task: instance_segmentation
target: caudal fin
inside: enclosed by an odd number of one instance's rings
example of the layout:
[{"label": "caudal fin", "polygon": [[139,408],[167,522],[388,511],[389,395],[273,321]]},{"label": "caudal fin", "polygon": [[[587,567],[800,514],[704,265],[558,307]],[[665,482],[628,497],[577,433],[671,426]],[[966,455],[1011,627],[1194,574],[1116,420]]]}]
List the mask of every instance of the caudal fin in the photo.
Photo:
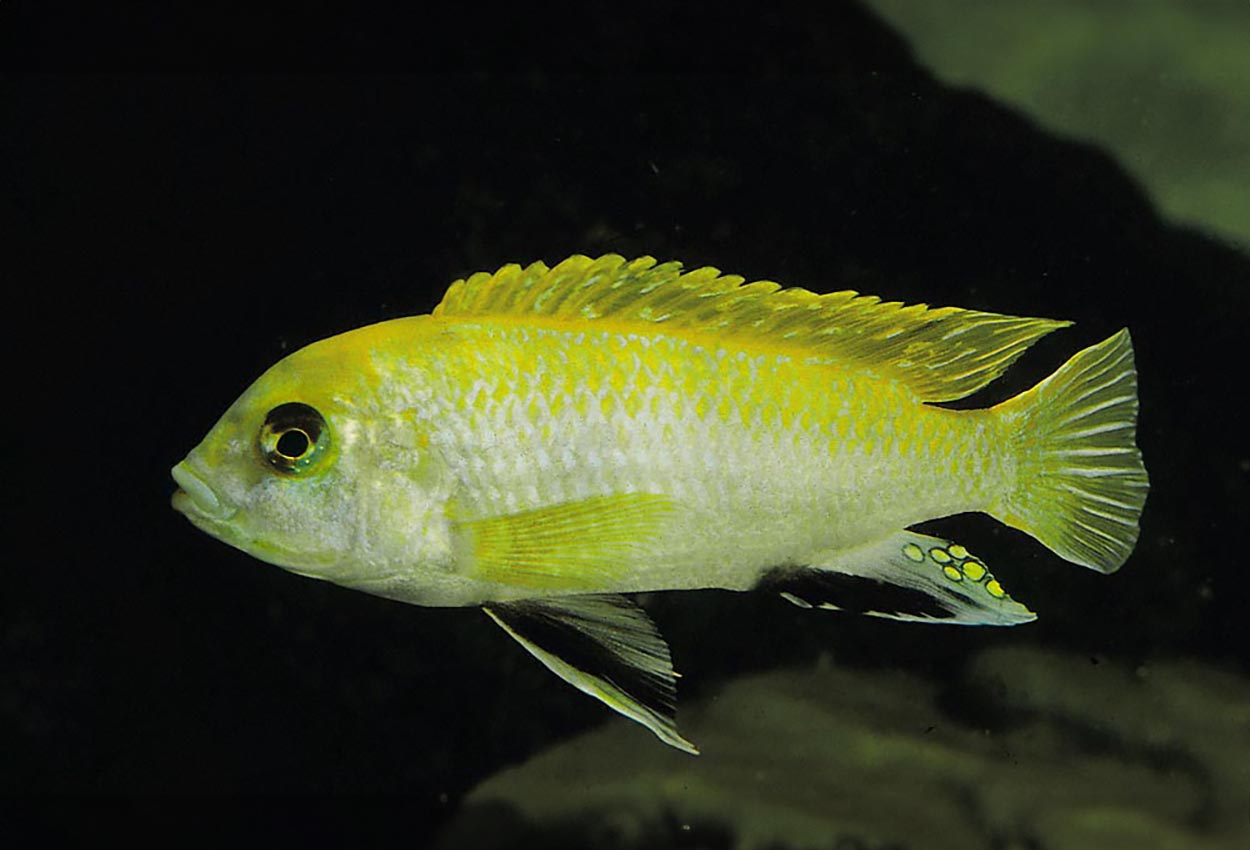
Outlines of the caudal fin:
[{"label": "caudal fin", "polygon": [[1104,341],[1078,353],[1041,384],[995,407],[1014,428],[1017,471],[1014,487],[989,512],[1003,523],[1027,532],[1064,559],[1108,574],[1118,569],[1129,556],[1139,535],[1138,521],[1148,492],[1147,474],[1136,442],[1137,386],[1132,345],[1127,328]]}]

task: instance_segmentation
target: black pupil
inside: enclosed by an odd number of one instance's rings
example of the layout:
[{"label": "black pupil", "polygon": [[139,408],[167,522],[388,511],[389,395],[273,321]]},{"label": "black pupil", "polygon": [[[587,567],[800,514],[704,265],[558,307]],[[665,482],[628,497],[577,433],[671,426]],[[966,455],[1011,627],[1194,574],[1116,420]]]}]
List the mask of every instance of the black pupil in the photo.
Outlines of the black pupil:
[{"label": "black pupil", "polygon": [[325,420],[317,410],[303,403],[289,401],[270,410],[261,433],[261,449],[274,467],[283,472],[299,472],[299,465],[309,461],[317,449],[326,444]]},{"label": "black pupil", "polygon": [[311,448],[311,441],[308,434],[301,430],[293,428],[282,433],[278,439],[275,448],[278,454],[284,457],[292,459],[299,459]]}]

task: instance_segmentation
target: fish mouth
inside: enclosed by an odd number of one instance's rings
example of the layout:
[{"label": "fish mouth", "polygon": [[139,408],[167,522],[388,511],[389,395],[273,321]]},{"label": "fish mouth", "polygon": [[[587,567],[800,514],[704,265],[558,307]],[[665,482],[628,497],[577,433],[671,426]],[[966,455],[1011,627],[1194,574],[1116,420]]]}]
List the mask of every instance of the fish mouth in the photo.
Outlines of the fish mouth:
[{"label": "fish mouth", "polygon": [[175,509],[191,518],[200,518],[217,522],[225,521],[233,513],[225,506],[205,480],[194,472],[184,460],[172,468],[171,474],[179,488],[172,497],[172,504]]},{"label": "fish mouth", "polygon": [[[223,501],[199,472],[186,459],[172,468],[171,474],[178,487],[172,497],[172,507],[181,513],[195,526],[206,533],[261,560],[281,567],[295,573],[317,579],[332,578],[329,574],[337,565],[337,557],[327,554],[319,555],[288,548],[273,541],[251,536],[231,520],[239,513],[239,507]],[[341,574],[344,579],[352,579],[351,574],[345,571]],[[337,573],[332,580],[340,580]]]}]

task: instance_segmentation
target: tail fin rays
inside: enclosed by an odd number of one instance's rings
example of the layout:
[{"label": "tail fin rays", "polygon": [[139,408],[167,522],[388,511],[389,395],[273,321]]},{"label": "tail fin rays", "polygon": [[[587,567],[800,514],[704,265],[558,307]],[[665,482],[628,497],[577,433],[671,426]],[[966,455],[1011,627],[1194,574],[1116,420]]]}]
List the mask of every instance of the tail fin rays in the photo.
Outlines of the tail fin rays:
[{"label": "tail fin rays", "polygon": [[1016,429],[1017,467],[1016,486],[989,511],[1001,522],[1027,532],[1066,560],[1106,573],[1116,571],[1131,554],[1139,534],[1138,522],[1148,491],[1148,477],[1136,444],[1137,386],[1131,338],[1126,328],[1104,341],[1080,352],[1039,385],[995,407]]}]

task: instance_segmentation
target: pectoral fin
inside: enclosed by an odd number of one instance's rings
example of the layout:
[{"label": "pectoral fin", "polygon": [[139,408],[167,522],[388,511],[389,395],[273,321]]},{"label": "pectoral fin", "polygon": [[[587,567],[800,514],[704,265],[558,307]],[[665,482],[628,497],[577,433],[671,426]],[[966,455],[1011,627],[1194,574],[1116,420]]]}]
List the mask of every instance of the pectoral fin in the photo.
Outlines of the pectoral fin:
[{"label": "pectoral fin", "polygon": [[760,585],[778,592],[789,601],[799,606],[845,611],[900,620],[971,625],[1013,625],[1034,620],[1037,615],[1010,597],[981,561],[960,545],[941,539],[904,530],[880,542],[827,554],[805,567],[782,567],[767,573]]},{"label": "pectoral fin", "polygon": [[598,496],[495,517],[457,521],[454,526],[457,555],[471,575],[488,581],[546,590],[611,590],[611,580],[648,545],[673,510],[673,502],[665,496],[643,493]]},{"label": "pectoral fin", "polygon": [[646,612],[624,597],[616,595],[587,595],[553,599],[495,603],[484,608],[487,614],[551,671],[580,690],[596,698],[618,712],[648,728],[664,742],[687,753],[698,754],[697,748],[677,732],[675,716],[676,685],[668,647]]}]

